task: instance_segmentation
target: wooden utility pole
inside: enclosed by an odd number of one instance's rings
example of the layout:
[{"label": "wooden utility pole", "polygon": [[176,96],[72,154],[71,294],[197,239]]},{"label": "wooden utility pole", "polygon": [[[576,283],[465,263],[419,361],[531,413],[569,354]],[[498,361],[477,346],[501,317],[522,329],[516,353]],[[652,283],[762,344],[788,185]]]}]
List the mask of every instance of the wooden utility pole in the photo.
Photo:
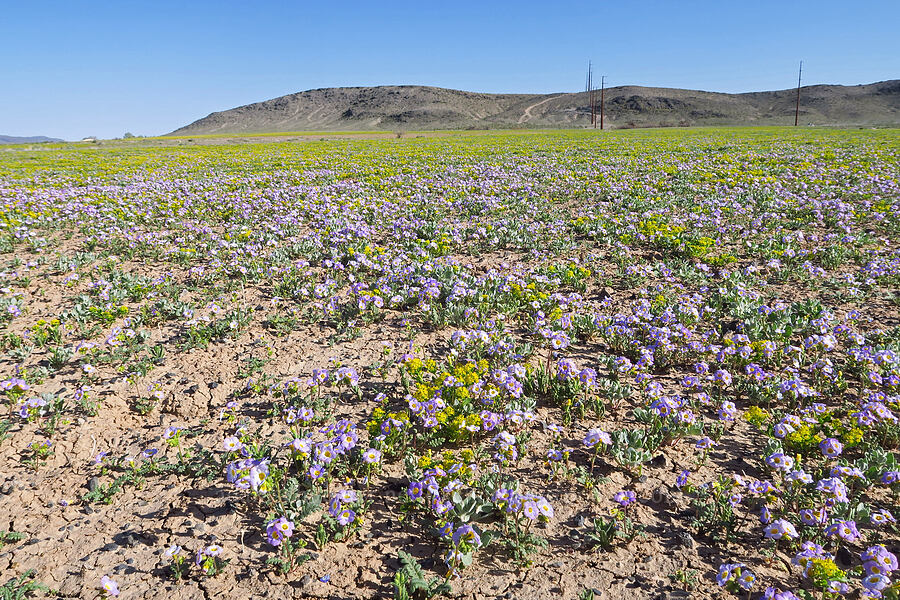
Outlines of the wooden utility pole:
[{"label": "wooden utility pole", "polygon": [[604,128],[604,104],[605,82],[605,75],[601,76],[601,80],[600,113],[600,129],[603,130]]},{"label": "wooden utility pole", "polygon": [[589,61],[589,65],[587,77],[587,89],[590,108],[590,124],[595,126],[596,122],[594,91],[592,80],[592,62]]},{"label": "wooden utility pole", "polygon": [[801,89],[802,69],[802,59],[800,62],[798,78],[798,82],[796,98],[795,119],[795,127],[798,126],[799,118],[800,94]]}]

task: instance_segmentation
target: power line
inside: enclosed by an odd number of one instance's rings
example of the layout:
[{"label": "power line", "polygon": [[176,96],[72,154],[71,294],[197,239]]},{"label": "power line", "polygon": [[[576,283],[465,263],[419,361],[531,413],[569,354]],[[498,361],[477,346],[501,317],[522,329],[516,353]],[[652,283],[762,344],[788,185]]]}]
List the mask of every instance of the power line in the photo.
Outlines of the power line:
[{"label": "power line", "polygon": [[603,130],[604,128],[604,105],[605,83],[605,74],[601,78],[600,115],[600,129]]},{"label": "power line", "polygon": [[595,126],[596,124],[596,106],[592,75],[592,61],[589,61],[587,76],[587,83],[586,90],[588,94],[590,117],[590,125]]},{"label": "power line", "polygon": [[590,126],[596,129],[598,124],[598,113],[599,111],[599,121],[600,129],[603,129],[604,111],[605,75],[601,76],[600,101],[600,108],[598,112],[597,104],[597,97],[596,90],[593,86],[592,61],[589,61],[588,70],[586,76],[586,90],[588,96],[590,115]]}]

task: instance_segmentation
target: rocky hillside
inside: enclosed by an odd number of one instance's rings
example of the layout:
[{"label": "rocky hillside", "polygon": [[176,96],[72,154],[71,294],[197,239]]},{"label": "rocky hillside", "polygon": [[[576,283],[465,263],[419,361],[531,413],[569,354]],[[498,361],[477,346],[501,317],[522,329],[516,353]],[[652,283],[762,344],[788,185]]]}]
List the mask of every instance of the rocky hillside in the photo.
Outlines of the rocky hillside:
[{"label": "rocky hillside", "polygon": [[[175,131],[171,135],[226,133],[251,133],[296,131],[403,130],[540,127],[587,127],[590,119],[588,93],[537,94],[487,94],[421,86],[380,86],[371,87],[328,88],[305,91],[212,114]],[[704,125],[793,125],[796,89],[735,94],[634,86],[607,88],[605,100],[605,120],[608,128]],[[820,125],[881,125],[900,124],[900,79],[858,86],[821,85],[802,87],[800,123]]]},{"label": "rocky hillside", "polygon": [[0,135],[0,144],[18,144],[33,143],[56,142],[64,141],[57,138],[52,138],[44,136],[28,136],[24,137],[20,136],[16,136]]}]

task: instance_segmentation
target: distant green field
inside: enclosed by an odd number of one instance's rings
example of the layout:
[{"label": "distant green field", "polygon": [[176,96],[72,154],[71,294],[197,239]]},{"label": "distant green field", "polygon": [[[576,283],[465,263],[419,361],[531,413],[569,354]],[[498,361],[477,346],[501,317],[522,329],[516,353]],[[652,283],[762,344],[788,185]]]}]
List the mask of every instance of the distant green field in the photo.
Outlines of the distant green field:
[{"label": "distant green field", "polygon": [[[592,151],[612,151],[618,156],[644,152],[684,151],[690,147],[721,152],[725,149],[754,146],[761,153],[787,143],[808,143],[822,146],[822,151],[828,153],[826,146],[847,147],[869,140],[885,148],[896,147],[900,142],[900,129],[815,129],[783,127],[669,128],[603,131],[595,130],[531,130],[407,132],[399,139],[329,139],[335,135],[369,136],[380,132],[303,132],[235,135],[171,136],[115,140],[99,144],[85,143],[41,144],[36,151],[23,150],[21,146],[7,152],[0,152],[0,175],[17,176],[47,169],[71,169],[70,174],[110,175],[140,167],[190,168],[190,157],[203,157],[204,164],[220,159],[230,169],[254,169],[262,167],[271,156],[288,161],[308,161],[320,156],[326,162],[329,153],[360,152],[374,160],[383,151],[393,162],[407,156],[420,158],[445,152],[491,161],[501,161],[508,154],[559,152],[566,149],[582,157]],[[154,142],[184,141],[190,139],[237,139],[242,141],[223,145],[155,145]],[[292,142],[267,142],[265,138],[284,137],[320,138],[298,145]]]}]

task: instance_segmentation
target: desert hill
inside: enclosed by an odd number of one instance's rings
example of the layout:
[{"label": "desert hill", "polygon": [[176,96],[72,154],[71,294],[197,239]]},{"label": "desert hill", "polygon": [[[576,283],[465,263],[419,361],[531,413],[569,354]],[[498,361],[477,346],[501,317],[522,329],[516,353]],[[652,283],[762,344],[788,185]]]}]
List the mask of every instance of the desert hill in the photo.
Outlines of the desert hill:
[{"label": "desert hill", "polygon": [[26,137],[16,136],[0,135],[0,144],[18,144],[33,143],[56,142],[64,141],[57,138],[52,138],[44,136],[24,136]]},{"label": "desert hill", "polygon": [[[588,93],[532,94],[488,94],[422,86],[379,86],[314,89],[214,113],[176,130],[170,135],[348,130],[407,130],[538,127],[588,127],[590,118]],[[605,98],[605,120],[608,128],[690,125],[790,125],[794,119],[795,89],[734,94],[667,88],[620,86],[606,89]],[[900,124],[900,79],[856,86],[816,85],[801,88],[801,124],[830,125],[883,125]]]}]

